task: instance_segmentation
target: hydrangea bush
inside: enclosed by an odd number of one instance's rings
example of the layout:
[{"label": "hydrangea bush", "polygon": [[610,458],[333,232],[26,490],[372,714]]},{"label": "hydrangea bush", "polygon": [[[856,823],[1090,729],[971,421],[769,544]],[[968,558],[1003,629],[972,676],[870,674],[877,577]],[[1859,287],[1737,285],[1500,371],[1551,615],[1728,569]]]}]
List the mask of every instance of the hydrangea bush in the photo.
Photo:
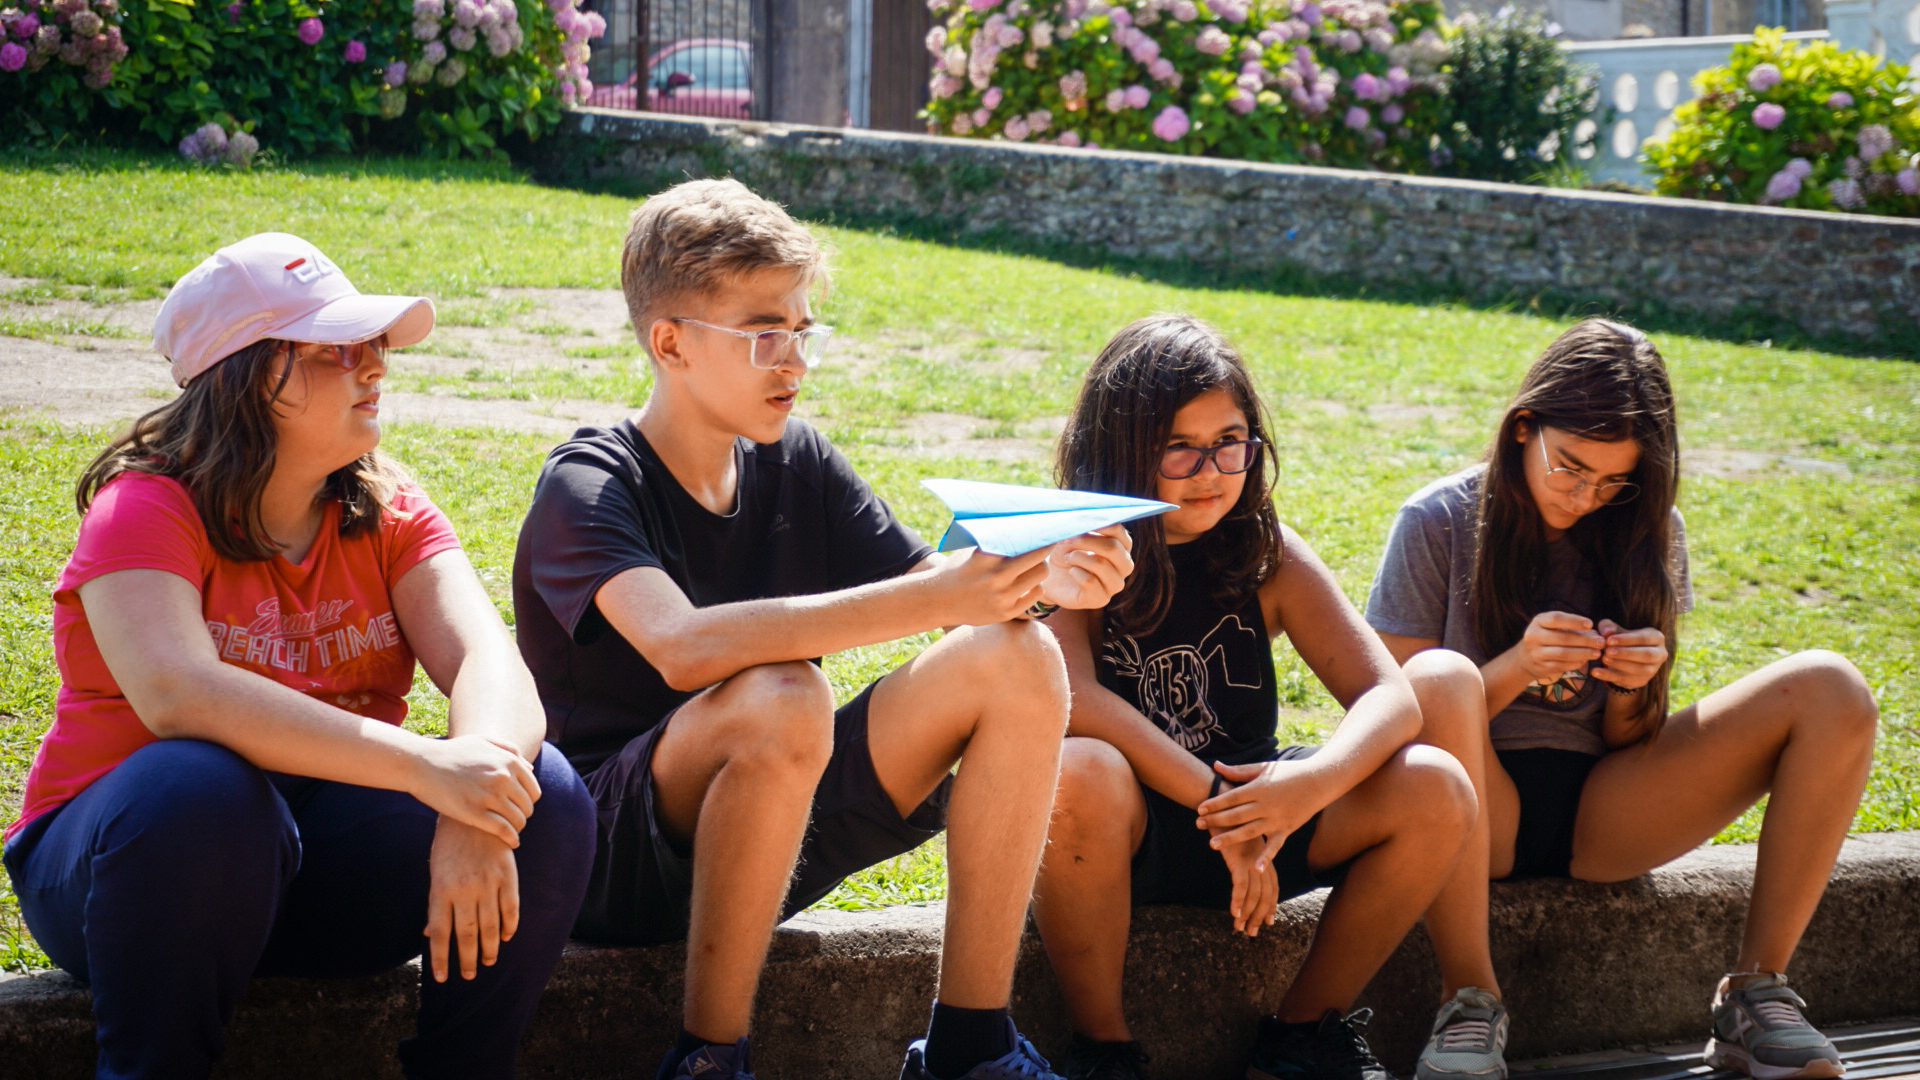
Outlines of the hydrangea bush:
[{"label": "hydrangea bush", "polygon": [[82,86],[98,90],[113,80],[118,64],[129,52],[123,38],[119,0],[24,0],[20,7],[0,7],[0,72],[19,75],[23,79],[35,76],[67,93],[79,92]]},{"label": "hydrangea bush", "polygon": [[1446,119],[1444,64],[1449,56],[1437,0],[1103,0],[929,0],[937,21],[925,44],[935,60],[927,118],[932,132],[1080,146],[1154,150],[1258,160],[1428,172],[1445,163],[1445,149],[1435,140]]},{"label": "hydrangea bush", "polygon": [[[29,45],[20,64],[0,45],[0,111],[22,117],[28,137],[56,138],[67,134],[132,136],[176,145],[212,124],[299,154],[379,145],[432,148],[447,153],[492,154],[505,136],[537,138],[558,124],[563,103],[586,97],[589,40],[606,29],[598,15],[580,12],[573,0],[233,0],[26,0],[1,16],[12,44],[57,28],[70,39],[92,26],[73,23],[95,18],[108,45],[56,50],[59,58],[84,69],[90,90]],[[31,36],[17,28],[37,19]]]},{"label": "hydrangea bush", "polygon": [[1755,204],[1920,217],[1920,108],[1905,66],[1823,41],[1787,42],[1780,30],[1762,28],[1751,42],[1735,47],[1728,66],[1707,70],[1695,78],[1698,96],[1675,111],[1676,127],[1665,140],[1648,144],[1646,152],[1661,194]]}]

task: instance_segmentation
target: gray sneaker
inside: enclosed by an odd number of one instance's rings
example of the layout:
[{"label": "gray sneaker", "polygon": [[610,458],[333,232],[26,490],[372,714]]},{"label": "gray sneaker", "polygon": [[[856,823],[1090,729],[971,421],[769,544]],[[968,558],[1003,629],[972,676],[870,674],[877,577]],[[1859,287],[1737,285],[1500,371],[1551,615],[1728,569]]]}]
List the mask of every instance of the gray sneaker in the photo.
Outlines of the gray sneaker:
[{"label": "gray sneaker", "polygon": [[1509,1071],[1504,1056],[1510,1027],[1509,1015],[1502,1002],[1487,991],[1474,987],[1462,987],[1439,1011],[1429,1040],[1419,1056],[1416,1072],[1417,1080],[1505,1080]]},{"label": "gray sneaker", "polygon": [[1845,1075],[1841,1057],[1826,1036],[1810,1025],[1800,1011],[1807,1003],[1788,987],[1784,975],[1769,974],[1749,979],[1739,990],[1729,990],[1729,979],[1721,980],[1713,1002],[1713,1036],[1706,1045],[1705,1062],[1713,1068],[1741,1072],[1758,1080],[1788,1080],[1792,1078],[1837,1078]]}]

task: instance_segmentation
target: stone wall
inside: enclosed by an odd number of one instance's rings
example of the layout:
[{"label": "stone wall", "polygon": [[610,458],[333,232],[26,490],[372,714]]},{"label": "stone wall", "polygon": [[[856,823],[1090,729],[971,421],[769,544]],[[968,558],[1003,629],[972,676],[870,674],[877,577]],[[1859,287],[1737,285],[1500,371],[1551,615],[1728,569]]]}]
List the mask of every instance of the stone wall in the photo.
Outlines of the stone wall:
[{"label": "stone wall", "polygon": [[[1612,886],[1541,880],[1492,886],[1490,924],[1494,960],[1514,1018],[1511,1059],[1613,1047],[1704,1040],[1714,982],[1736,956],[1753,876],[1754,846],[1703,847],[1648,875]],[[907,1042],[924,1030],[937,976],[943,910],[936,905],[869,912],[808,912],[789,920],[776,935],[755,1007],[755,1072],[766,1080],[892,1080]],[[1185,907],[1143,907],[1136,914],[1127,955],[1126,999],[1136,1035],[1155,1060],[1152,1074],[1174,1080],[1238,1080],[1244,1069],[1256,1017],[1270,1011],[1302,962],[1326,893],[1289,900],[1257,941],[1233,935],[1224,913]],[[1794,960],[1794,982],[1822,1026],[1920,1014],[1920,833],[1890,833],[1850,839]],[[639,949],[569,948],[543,998],[522,1049],[519,1076],[559,1080],[625,1080],[647,1076],[676,1029],[683,986],[684,945]],[[256,979],[239,1004],[219,1078],[297,1077],[303,1080],[399,1080],[391,1048],[411,1027],[418,971],[403,969],[362,980]],[[87,1075],[95,1051],[87,990],[62,972],[0,977],[0,1075],[9,1080],[50,1080]],[[1357,1002],[1376,1011],[1367,1035],[1391,1069],[1407,1076],[1438,1004],[1438,972],[1423,932],[1415,930]],[[1013,995],[1014,1013],[1045,1054],[1057,1054],[1067,1035],[1064,1006],[1039,940],[1030,932],[1023,942]]]},{"label": "stone wall", "polygon": [[994,234],[1121,257],[1215,268],[1238,279],[1382,287],[1412,294],[1592,307],[1687,329],[1754,338],[1788,330],[1847,347],[1920,354],[1920,221],[1323,169],[881,133],[581,110],[570,115],[546,166],[556,177],[623,182],[654,191],[686,176],[731,175],[797,210],[871,221],[923,222],[965,234]]}]

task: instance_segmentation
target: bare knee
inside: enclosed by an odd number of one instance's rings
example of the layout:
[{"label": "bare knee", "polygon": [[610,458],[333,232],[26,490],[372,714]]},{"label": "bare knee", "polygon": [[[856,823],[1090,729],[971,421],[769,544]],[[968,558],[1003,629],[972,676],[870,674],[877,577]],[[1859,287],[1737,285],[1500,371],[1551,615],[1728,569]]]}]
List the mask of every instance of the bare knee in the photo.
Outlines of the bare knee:
[{"label": "bare knee", "polygon": [[1465,838],[1472,828],[1479,812],[1477,799],[1468,773],[1456,758],[1445,750],[1430,745],[1415,744],[1404,747],[1387,766],[1394,771],[1394,786],[1403,817],[1438,836]]},{"label": "bare knee", "polygon": [[1823,738],[1844,738],[1871,746],[1877,734],[1878,707],[1871,688],[1856,666],[1840,654],[1827,650],[1806,650],[1787,660],[1788,672],[1780,688],[1782,693],[1802,698],[1797,711],[1803,722],[1817,723]]},{"label": "bare knee", "polygon": [[818,776],[824,771],[833,749],[833,694],[827,678],[818,667],[803,661],[753,666],[729,678],[714,691],[713,736],[729,747],[728,763]]},{"label": "bare knee", "polygon": [[1110,744],[1097,738],[1071,737],[1064,740],[1050,836],[1057,842],[1070,842],[1086,834],[1111,832],[1116,826],[1144,826],[1144,821],[1135,822],[1144,810],[1134,772],[1123,754]]},{"label": "bare knee", "polygon": [[1004,623],[967,628],[967,637],[955,657],[964,665],[961,673],[972,685],[1057,704],[1063,731],[1069,694],[1063,656],[1055,637],[1031,620],[1012,620]]},{"label": "bare knee", "polygon": [[1136,784],[1135,776],[1124,755],[1109,743],[1095,738],[1071,737],[1063,741],[1060,774],[1057,782],[1056,809],[1061,813],[1077,815],[1110,813],[1123,803]]},{"label": "bare knee", "polygon": [[1450,649],[1426,649],[1411,658],[1403,669],[1416,694],[1423,715],[1423,736],[1450,741],[1480,736],[1487,725],[1484,681],[1478,667],[1467,657]]}]

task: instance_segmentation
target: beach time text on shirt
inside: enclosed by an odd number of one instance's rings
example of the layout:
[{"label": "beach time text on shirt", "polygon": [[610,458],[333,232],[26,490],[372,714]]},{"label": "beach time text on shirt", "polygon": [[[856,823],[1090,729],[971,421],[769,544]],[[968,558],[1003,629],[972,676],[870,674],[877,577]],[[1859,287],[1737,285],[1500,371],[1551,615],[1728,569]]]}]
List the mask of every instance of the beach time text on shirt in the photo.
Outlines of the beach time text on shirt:
[{"label": "beach time text on shirt", "polygon": [[350,599],[322,600],[310,611],[282,614],[280,597],[266,599],[257,606],[255,618],[245,626],[220,620],[207,620],[207,627],[223,660],[307,675],[316,663],[321,670],[355,659],[368,652],[396,647],[403,643],[394,615],[390,610],[356,622],[349,621],[347,612],[354,602]]}]

